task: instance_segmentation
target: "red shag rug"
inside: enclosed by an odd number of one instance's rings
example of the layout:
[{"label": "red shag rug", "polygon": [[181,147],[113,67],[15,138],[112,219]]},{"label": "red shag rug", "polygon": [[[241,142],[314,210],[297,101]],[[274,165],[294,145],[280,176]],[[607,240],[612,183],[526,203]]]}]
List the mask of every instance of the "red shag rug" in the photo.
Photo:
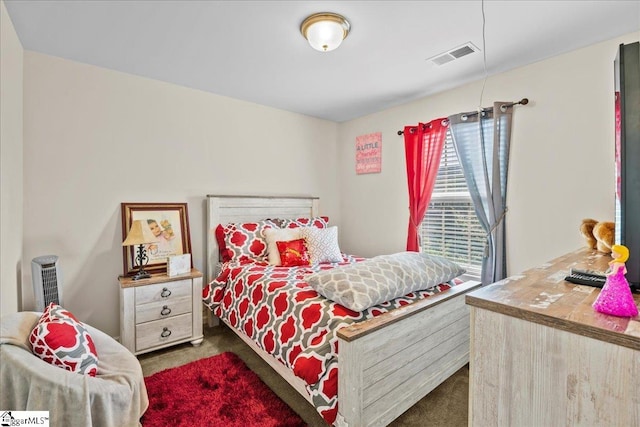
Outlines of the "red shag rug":
[{"label": "red shag rug", "polygon": [[149,407],[141,420],[143,427],[187,426],[226,427],[262,426],[267,427],[300,427],[306,425],[302,419],[262,382],[260,378],[246,366],[244,362],[235,354],[228,352],[162,371],[145,378],[145,382],[149,398]]}]

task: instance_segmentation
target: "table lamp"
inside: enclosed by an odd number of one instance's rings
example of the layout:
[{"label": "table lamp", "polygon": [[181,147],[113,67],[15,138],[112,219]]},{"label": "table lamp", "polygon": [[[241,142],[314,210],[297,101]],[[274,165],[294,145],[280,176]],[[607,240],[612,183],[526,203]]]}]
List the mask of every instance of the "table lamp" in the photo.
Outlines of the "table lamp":
[{"label": "table lamp", "polygon": [[152,277],[149,273],[144,270],[144,266],[148,263],[149,259],[146,252],[144,245],[147,244],[158,242],[159,240],[152,232],[146,220],[134,220],[126,238],[122,244],[124,246],[131,246],[138,245],[135,261],[140,268],[131,280],[138,280]]}]

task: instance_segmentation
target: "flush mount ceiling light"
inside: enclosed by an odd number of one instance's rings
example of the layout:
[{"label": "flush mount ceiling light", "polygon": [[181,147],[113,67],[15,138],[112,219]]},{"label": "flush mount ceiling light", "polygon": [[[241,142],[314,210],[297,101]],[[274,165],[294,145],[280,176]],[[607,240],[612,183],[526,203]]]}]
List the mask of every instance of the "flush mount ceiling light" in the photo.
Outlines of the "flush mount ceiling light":
[{"label": "flush mount ceiling light", "polygon": [[350,23],[342,16],[338,14],[327,12],[312,14],[304,20],[301,25],[300,30],[302,34],[313,48],[319,51],[326,52],[336,49],[347,36],[350,29]]}]

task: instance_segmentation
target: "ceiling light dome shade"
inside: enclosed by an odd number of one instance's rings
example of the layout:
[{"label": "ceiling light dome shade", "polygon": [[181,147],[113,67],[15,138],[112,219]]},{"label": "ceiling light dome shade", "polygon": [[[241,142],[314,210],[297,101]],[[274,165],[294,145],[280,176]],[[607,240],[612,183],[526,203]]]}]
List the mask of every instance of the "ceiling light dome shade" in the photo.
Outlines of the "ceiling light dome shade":
[{"label": "ceiling light dome shade", "polygon": [[300,30],[302,34],[313,48],[319,51],[326,52],[336,49],[348,35],[350,28],[350,23],[342,16],[334,13],[324,12],[311,15],[305,19],[301,25]]}]

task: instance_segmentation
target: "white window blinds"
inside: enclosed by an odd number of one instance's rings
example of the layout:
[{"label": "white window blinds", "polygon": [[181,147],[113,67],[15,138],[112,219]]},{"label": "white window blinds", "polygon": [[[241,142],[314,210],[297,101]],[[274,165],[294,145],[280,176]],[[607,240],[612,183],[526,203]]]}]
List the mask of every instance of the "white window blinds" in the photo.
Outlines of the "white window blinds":
[{"label": "white window blinds", "polygon": [[464,178],[461,166],[458,160],[450,133],[448,131],[434,188],[429,206],[421,225],[421,244],[423,252],[444,257],[456,262],[466,268],[468,275],[480,277],[485,241],[485,234],[477,218]]}]

